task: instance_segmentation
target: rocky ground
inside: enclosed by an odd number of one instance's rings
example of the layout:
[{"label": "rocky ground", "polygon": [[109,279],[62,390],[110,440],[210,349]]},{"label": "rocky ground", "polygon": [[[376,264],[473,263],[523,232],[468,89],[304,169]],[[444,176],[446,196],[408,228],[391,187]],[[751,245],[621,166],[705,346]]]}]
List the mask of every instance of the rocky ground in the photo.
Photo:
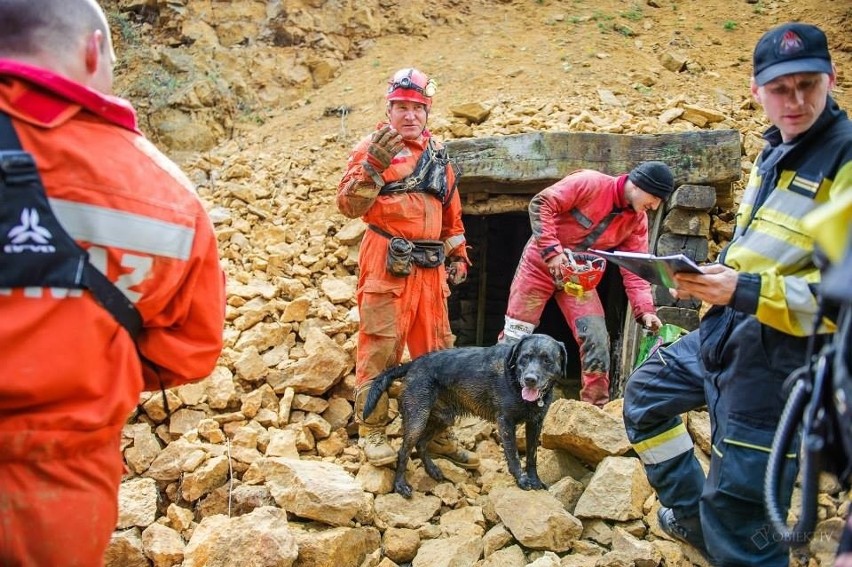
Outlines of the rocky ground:
[{"label": "rocky ground", "polygon": [[[144,412],[128,421],[122,444],[129,471],[121,491],[120,521],[106,563],[111,566],[293,565],[304,566],[554,566],[689,565],[702,562],[696,554],[662,537],[655,520],[656,503],[637,460],[630,456],[620,421],[620,400],[601,410],[567,398],[556,402],[547,417],[539,466],[549,491],[521,492],[507,473],[492,425],[470,419],[459,424],[459,440],[482,456],[483,466],[472,474],[439,460],[448,481],[436,483],[415,463],[408,472],[417,493],[409,502],[390,492],[392,470],[365,465],[352,426],[353,357],[358,315],[354,301],[355,259],[363,224],[343,218],[334,207],[334,191],[350,147],[382,117],[384,83],[396,68],[414,65],[432,74],[440,84],[429,125],[442,140],[549,130],[634,134],[732,127],[742,134],[744,175],[754,162],[765,120],[748,95],[751,48],[764,29],[789,19],[817,22],[827,30],[840,74],[835,96],[845,108],[852,108],[852,44],[849,38],[852,9],[846,1],[644,0],[413,2],[308,0],[225,2],[206,0],[105,0],[120,54],[116,89],[137,105],[143,130],[188,171],[210,209],[229,283],[225,350],[216,371],[206,381],[167,392],[172,415],[167,418],[159,394],[142,397]],[[845,509],[837,483],[824,479],[817,538],[793,562],[798,565],[828,565]],[[706,462],[708,426],[706,412],[694,412],[688,420],[700,457]],[[475,125],[452,110],[474,102],[491,110],[486,121]],[[729,208],[714,210],[714,225],[723,227]]]}]

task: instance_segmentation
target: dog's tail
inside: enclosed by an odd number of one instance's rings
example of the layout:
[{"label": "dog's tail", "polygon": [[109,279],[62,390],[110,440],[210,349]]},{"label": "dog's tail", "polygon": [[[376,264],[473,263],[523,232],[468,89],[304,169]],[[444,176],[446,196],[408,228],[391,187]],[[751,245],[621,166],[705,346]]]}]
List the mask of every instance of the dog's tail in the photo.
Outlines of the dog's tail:
[{"label": "dog's tail", "polygon": [[363,419],[367,419],[374,410],[383,393],[388,389],[393,381],[403,377],[407,372],[412,362],[408,362],[388,369],[376,376],[374,379],[367,396],[363,411]]}]

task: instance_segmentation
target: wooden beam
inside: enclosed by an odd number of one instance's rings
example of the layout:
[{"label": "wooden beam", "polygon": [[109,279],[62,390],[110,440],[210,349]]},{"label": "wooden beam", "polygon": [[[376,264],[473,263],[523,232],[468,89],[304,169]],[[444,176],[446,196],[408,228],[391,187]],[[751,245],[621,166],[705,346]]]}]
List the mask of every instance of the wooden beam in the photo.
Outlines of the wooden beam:
[{"label": "wooden beam", "polygon": [[445,142],[450,154],[463,169],[458,191],[463,194],[472,193],[531,195],[560,179],[572,171],[587,168],[614,175],[626,172],[642,161],[659,160],[668,164],[674,173],[676,184],[721,184],[737,181],[741,175],[741,150],[740,135],[737,130],[702,130],[689,132],[648,135],[634,135],[576,132],[541,132],[492,137],[449,140]]}]

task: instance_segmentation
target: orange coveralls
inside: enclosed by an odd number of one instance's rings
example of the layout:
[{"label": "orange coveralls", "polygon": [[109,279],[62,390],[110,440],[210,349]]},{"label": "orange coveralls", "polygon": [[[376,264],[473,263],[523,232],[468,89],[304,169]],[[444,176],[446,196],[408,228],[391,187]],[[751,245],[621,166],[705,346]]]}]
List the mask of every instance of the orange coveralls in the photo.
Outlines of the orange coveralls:
[{"label": "orange coveralls", "polygon": [[[446,300],[450,293],[445,267],[425,268],[413,265],[411,275],[403,277],[392,276],[386,269],[388,239],[368,228],[360,245],[357,299],[360,315],[356,367],[356,385],[361,385],[401,360],[406,343],[412,358],[435,350],[452,347],[454,339],[450,327]],[[338,187],[337,203],[340,211],[349,218],[358,217],[392,235],[412,240],[442,240],[448,257],[458,257],[467,260],[460,198],[455,188],[457,181],[450,165],[446,167],[448,191],[453,192],[445,205],[433,194],[412,191],[376,196],[378,188],[363,167],[370,141],[369,135],[359,142],[350,154],[346,171]],[[411,174],[432,135],[426,129],[418,140],[406,140],[404,149],[381,175],[386,183],[402,179]]]},{"label": "orange coveralls", "polygon": [[[158,390],[205,378],[213,370],[222,347],[224,316],[224,275],[219,265],[216,237],[203,207],[187,178],[138,132],[135,113],[126,101],[103,95],[46,70],[0,59],[0,108],[10,116],[24,150],[33,155],[56,217],[77,243],[88,250],[91,261],[136,305],[144,322],[137,348],[156,368],[143,368],[130,334],[87,291],[53,288],[0,289],[0,494],[0,565],[34,567],[99,566],[117,521],[117,494],[124,467],[119,445],[121,430],[143,390]],[[0,252],[8,237],[0,233]]]}]

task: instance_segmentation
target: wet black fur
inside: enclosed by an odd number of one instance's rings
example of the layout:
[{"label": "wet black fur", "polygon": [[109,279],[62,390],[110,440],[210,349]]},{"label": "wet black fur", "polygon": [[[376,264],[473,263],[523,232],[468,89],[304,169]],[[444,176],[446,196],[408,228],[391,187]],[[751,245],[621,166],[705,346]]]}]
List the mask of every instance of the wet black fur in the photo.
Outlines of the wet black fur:
[{"label": "wet black fur", "polygon": [[[377,376],[371,387],[364,408],[364,416],[370,416],[380,398],[394,380],[405,377],[399,400],[403,429],[403,442],[398,454],[394,483],[395,492],[410,498],[412,489],[405,479],[406,466],[415,447],[428,474],[436,480],[443,480],[443,474],[427,454],[426,445],[435,435],[451,425],[457,416],[474,415],[497,424],[509,471],[524,490],[547,488],[538,477],[536,462],[539,437],[544,418],[552,400],[552,388],[555,382],[563,378],[567,370],[567,353],[563,344],[546,335],[532,334],[513,344],[499,344],[489,347],[465,347],[437,351],[423,355],[412,361],[389,369]],[[516,426],[525,423],[526,441],[526,471],[522,470],[516,442]],[[539,388],[541,404],[523,400],[521,393],[524,384]]]}]

